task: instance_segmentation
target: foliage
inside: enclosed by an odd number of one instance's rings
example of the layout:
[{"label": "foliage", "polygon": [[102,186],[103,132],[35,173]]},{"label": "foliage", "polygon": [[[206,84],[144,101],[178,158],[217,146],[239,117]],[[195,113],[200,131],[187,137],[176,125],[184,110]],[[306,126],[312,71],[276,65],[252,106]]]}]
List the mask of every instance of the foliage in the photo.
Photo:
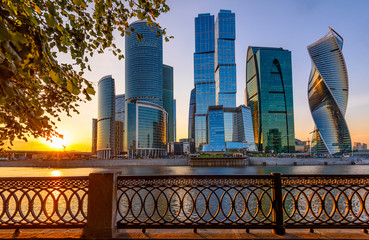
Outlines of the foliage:
[{"label": "foliage", "polygon": [[[134,29],[130,28],[128,21],[133,18],[142,20],[146,19],[149,26],[157,26],[157,33],[165,35],[165,30],[153,22],[160,14],[170,10],[164,0],[7,0],[2,0],[0,4],[0,150],[7,139],[11,144],[17,138],[27,141],[27,137],[42,137],[49,140],[52,136],[62,136],[56,132],[54,119],[60,120],[60,114],[64,112],[69,116],[73,112],[77,112],[78,102],[89,100],[95,93],[94,89],[90,82],[82,77],[85,70],[91,70],[88,64],[89,59],[97,53],[102,53],[108,49],[121,60],[123,56],[121,50],[114,45],[113,31],[119,31],[120,35],[134,33]],[[57,57],[60,53],[65,54],[73,59],[72,63],[63,63],[58,61]],[[138,39],[142,37],[137,34]],[[167,42],[168,37],[164,37]]]}]

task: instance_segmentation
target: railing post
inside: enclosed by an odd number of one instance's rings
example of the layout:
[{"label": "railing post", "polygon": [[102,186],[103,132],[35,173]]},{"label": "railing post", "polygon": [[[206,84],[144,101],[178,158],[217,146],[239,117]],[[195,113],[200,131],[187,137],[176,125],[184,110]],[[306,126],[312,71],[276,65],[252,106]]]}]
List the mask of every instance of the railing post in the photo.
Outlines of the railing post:
[{"label": "railing post", "polygon": [[116,208],[117,204],[117,188],[116,179],[120,172],[101,172],[99,173],[91,173],[89,176],[88,201],[87,221],[87,225],[84,231],[84,237],[91,239],[108,239],[113,238],[117,235],[116,216],[117,212]]},{"label": "railing post", "polygon": [[278,235],[284,235],[285,233],[285,228],[283,219],[282,190],[281,173],[271,173],[271,174],[274,178],[274,185],[272,189],[273,205],[273,221],[275,225],[275,227],[272,232]]}]

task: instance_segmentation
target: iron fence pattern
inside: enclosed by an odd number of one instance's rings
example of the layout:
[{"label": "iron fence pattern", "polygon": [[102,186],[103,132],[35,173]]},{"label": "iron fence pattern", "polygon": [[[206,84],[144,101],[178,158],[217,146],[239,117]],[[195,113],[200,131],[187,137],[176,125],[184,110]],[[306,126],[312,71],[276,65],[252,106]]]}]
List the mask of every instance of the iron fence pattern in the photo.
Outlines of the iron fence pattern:
[{"label": "iron fence pattern", "polygon": [[254,228],[273,225],[273,217],[272,204],[273,200],[272,191],[273,180],[272,176],[229,176],[221,175],[219,176],[162,176],[118,177],[118,189],[117,200],[118,218],[117,224],[118,228],[145,228],[168,227],[186,227],[190,228],[203,227],[207,228],[220,227],[245,228],[245,224]]},{"label": "iron fence pattern", "polygon": [[87,220],[87,207],[88,177],[40,177],[38,178],[0,178],[0,228],[39,228],[43,227],[52,228],[60,228],[85,227]]},{"label": "iron fence pattern", "polygon": [[288,228],[305,228],[309,227],[320,228],[355,227],[369,228],[369,175],[310,175],[282,175],[282,191],[283,201],[284,225]]}]

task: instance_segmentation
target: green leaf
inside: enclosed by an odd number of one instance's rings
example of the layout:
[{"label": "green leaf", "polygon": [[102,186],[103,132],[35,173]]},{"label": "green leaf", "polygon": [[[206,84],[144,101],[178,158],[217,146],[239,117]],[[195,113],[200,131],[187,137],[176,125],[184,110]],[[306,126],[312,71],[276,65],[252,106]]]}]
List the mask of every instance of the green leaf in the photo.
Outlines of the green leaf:
[{"label": "green leaf", "polygon": [[11,36],[7,30],[6,27],[2,18],[0,18],[0,40],[6,41],[11,39]]},{"label": "green leaf", "polygon": [[86,90],[87,93],[93,95],[96,93],[93,87],[87,87]]},{"label": "green leaf", "polygon": [[59,85],[63,83],[63,81],[60,77],[58,73],[53,70],[51,70],[49,74],[49,75],[53,81],[57,84],[59,84]]}]

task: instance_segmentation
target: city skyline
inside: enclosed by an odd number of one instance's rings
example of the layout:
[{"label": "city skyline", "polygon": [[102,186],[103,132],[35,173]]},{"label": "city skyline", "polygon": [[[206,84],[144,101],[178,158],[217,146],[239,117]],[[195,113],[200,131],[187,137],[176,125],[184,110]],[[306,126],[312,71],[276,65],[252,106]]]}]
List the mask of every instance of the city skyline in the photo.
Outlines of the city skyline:
[{"label": "city skyline", "polygon": [[[167,29],[169,35],[176,37],[168,43],[164,43],[164,63],[174,67],[174,95],[177,100],[177,139],[187,137],[189,97],[193,84],[194,22],[194,18],[201,13],[216,13],[221,9],[228,9],[236,14],[236,29],[237,99],[237,105],[245,103],[245,66],[246,52],[248,45],[261,46],[282,47],[292,52],[292,65],[296,138],[303,140],[311,139],[310,133],[313,129],[314,124],[309,111],[307,93],[308,78],[311,67],[311,63],[306,48],[309,44],[324,35],[329,25],[342,35],[345,40],[345,46],[343,50],[347,66],[349,78],[349,98],[346,119],[353,142],[369,142],[369,127],[365,123],[369,118],[369,112],[361,110],[369,108],[369,99],[366,92],[369,86],[368,76],[365,72],[365,67],[369,60],[369,51],[367,45],[369,34],[365,29],[365,24],[369,19],[365,12],[369,3],[362,1],[357,1],[354,5],[347,2],[319,1],[300,2],[288,1],[277,3],[270,1],[251,2],[247,1],[229,1],[225,2],[215,1],[211,4],[207,1],[202,2],[188,1],[184,3],[177,1],[172,1],[168,3],[171,9],[168,13],[158,18],[157,22]],[[67,150],[74,150],[91,151],[91,119],[97,115],[97,94],[92,101],[81,105],[79,110],[81,114],[69,118],[62,116],[62,122],[57,122],[58,128],[65,137]],[[112,75],[116,82],[116,94],[124,94],[124,61],[119,61],[110,51],[98,56],[91,61],[92,72],[86,73],[85,77],[96,84],[99,79],[106,75]],[[45,140],[31,141],[29,144],[17,141],[13,149],[32,149],[47,148],[37,143]],[[124,39],[116,37],[117,45],[124,50]],[[347,11],[357,13],[348,16]],[[252,9],[257,11],[246,11]]]}]

